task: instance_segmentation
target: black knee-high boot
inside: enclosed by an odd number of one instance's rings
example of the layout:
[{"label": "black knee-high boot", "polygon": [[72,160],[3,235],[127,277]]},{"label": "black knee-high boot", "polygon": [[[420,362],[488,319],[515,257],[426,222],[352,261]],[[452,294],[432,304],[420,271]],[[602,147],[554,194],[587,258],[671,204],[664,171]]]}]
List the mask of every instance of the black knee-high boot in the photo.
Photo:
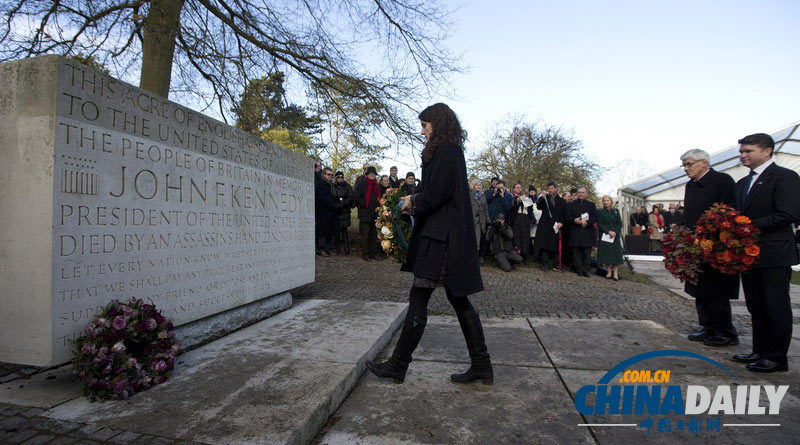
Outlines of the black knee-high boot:
[{"label": "black knee-high boot", "polygon": [[412,355],[421,340],[427,321],[427,303],[434,289],[412,287],[410,294],[410,303],[400,336],[390,359],[384,362],[367,361],[366,366],[376,376],[384,378],[390,378],[396,383],[403,383],[408,366],[412,360]]},{"label": "black knee-high boot", "polygon": [[468,351],[471,361],[471,365],[465,373],[455,374],[451,374],[451,380],[458,383],[468,383],[479,380],[484,384],[489,384],[493,383],[493,369],[486,344],[481,322],[478,314],[467,298],[462,296],[463,300],[461,309],[454,304],[458,318],[467,346]]}]

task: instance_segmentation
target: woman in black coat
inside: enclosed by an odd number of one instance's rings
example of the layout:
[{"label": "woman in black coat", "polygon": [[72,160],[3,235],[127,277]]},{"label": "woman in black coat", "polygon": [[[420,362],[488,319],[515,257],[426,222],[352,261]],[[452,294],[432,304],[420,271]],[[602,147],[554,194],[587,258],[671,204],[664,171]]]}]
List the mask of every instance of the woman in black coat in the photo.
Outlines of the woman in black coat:
[{"label": "woman in black coat", "polygon": [[467,344],[471,365],[465,373],[450,375],[453,382],[464,383],[479,380],[486,384],[493,382],[493,371],[479,317],[467,296],[482,291],[483,285],[480,273],[463,146],[466,136],[454,112],[446,104],[438,103],[423,110],[419,117],[422,124],[422,133],[427,140],[422,156],[422,187],[413,195],[403,198],[404,209],[414,212],[416,223],[412,233],[407,259],[400,270],[413,272],[414,280],[410,293],[409,306],[399,340],[390,359],[382,363],[367,361],[367,367],[376,375],[402,383],[412,356],[423,334],[427,320],[427,306],[434,289],[439,286],[444,287],[448,300],[454,308]]}]

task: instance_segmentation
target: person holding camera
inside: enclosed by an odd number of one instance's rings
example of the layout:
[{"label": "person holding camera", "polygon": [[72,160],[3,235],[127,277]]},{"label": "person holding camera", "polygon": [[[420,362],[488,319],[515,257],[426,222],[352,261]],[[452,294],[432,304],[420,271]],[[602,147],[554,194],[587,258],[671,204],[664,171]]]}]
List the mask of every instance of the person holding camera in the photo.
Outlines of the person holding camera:
[{"label": "person holding camera", "polygon": [[503,180],[498,180],[493,189],[487,190],[486,197],[490,219],[494,221],[496,219],[497,215],[501,213],[507,216],[513,202],[513,196],[508,191]]},{"label": "person holding camera", "polygon": [[490,252],[499,268],[506,272],[510,272],[515,265],[523,262],[523,258],[514,251],[513,244],[514,232],[511,226],[506,223],[504,214],[500,213],[487,231],[486,237],[490,247]]}]

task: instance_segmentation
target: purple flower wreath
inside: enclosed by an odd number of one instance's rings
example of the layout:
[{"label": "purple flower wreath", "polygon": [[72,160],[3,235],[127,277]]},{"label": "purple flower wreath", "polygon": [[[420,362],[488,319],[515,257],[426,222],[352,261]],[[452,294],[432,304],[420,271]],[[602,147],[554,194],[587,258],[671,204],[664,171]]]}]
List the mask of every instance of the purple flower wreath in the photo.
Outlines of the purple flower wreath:
[{"label": "purple flower wreath", "polygon": [[135,393],[165,381],[174,367],[179,347],[173,331],[174,327],[171,320],[164,318],[155,306],[134,298],[125,304],[115,300],[107,305],[97,318],[87,325],[82,335],[74,341],[76,354],[73,365],[74,372],[84,384],[84,393],[94,400],[126,399]]}]

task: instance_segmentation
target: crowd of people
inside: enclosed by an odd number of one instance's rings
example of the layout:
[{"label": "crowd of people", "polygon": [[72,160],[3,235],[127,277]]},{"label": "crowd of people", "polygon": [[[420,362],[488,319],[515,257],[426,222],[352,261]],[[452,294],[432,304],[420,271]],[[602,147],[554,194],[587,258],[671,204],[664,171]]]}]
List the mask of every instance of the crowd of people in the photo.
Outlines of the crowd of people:
[{"label": "crowd of people", "polygon": [[638,207],[635,212],[630,215],[629,222],[629,233],[636,235],[645,235],[649,237],[649,251],[661,252],[662,242],[666,235],[677,227],[685,224],[684,217],[684,210],[683,206],[670,203],[666,211],[663,204],[654,204],[648,214],[645,206]]},{"label": "crowd of people", "polygon": [[331,168],[323,167],[318,160],[315,164],[315,219],[316,251],[318,255],[327,256],[337,253],[350,254],[349,230],[352,225],[352,208],[357,209],[358,229],[360,235],[362,258],[367,261],[385,257],[378,241],[375,223],[380,199],[388,189],[400,189],[407,195],[413,195],[417,190],[419,184],[413,172],[408,172],[403,180],[397,176],[398,168],[392,165],[389,175],[378,176],[376,167],[366,163],[363,165],[362,172],[355,180],[353,186],[348,183],[342,171],[333,172]]},{"label": "crowd of people", "polygon": [[[619,280],[618,266],[624,262],[619,234],[622,229],[622,219],[611,198],[605,195],[600,210],[588,198],[588,187],[579,187],[560,194],[556,183],[550,181],[541,193],[532,185],[514,184],[510,190],[500,178],[491,178],[489,190],[483,191],[482,181],[474,180],[470,183],[476,246],[482,258],[491,257],[499,269],[511,272],[518,264],[532,262],[546,269],[561,270],[569,269],[581,276],[589,277],[591,250],[597,246],[598,263],[606,267],[606,278]],[[399,177],[397,167],[393,166],[389,169],[389,175],[378,175],[376,166],[364,163],[361,173],[350,186],[341,170],[336,172],[316,161],[315,170],[317,254],[323,256],[341,253],[350,254],[349,231],[352,225],[351,211],[356,208],[361,255],[365,261],[385,258],[377,237],[375,222],[380,199],[388,189],[400,189],[406,195],[412,195],[419,190],[420,184],[413,172],[408,172],[404,178]],[[662,220],[656,218],[655,223],[643,221],[645,227],[658,226]]]}]

